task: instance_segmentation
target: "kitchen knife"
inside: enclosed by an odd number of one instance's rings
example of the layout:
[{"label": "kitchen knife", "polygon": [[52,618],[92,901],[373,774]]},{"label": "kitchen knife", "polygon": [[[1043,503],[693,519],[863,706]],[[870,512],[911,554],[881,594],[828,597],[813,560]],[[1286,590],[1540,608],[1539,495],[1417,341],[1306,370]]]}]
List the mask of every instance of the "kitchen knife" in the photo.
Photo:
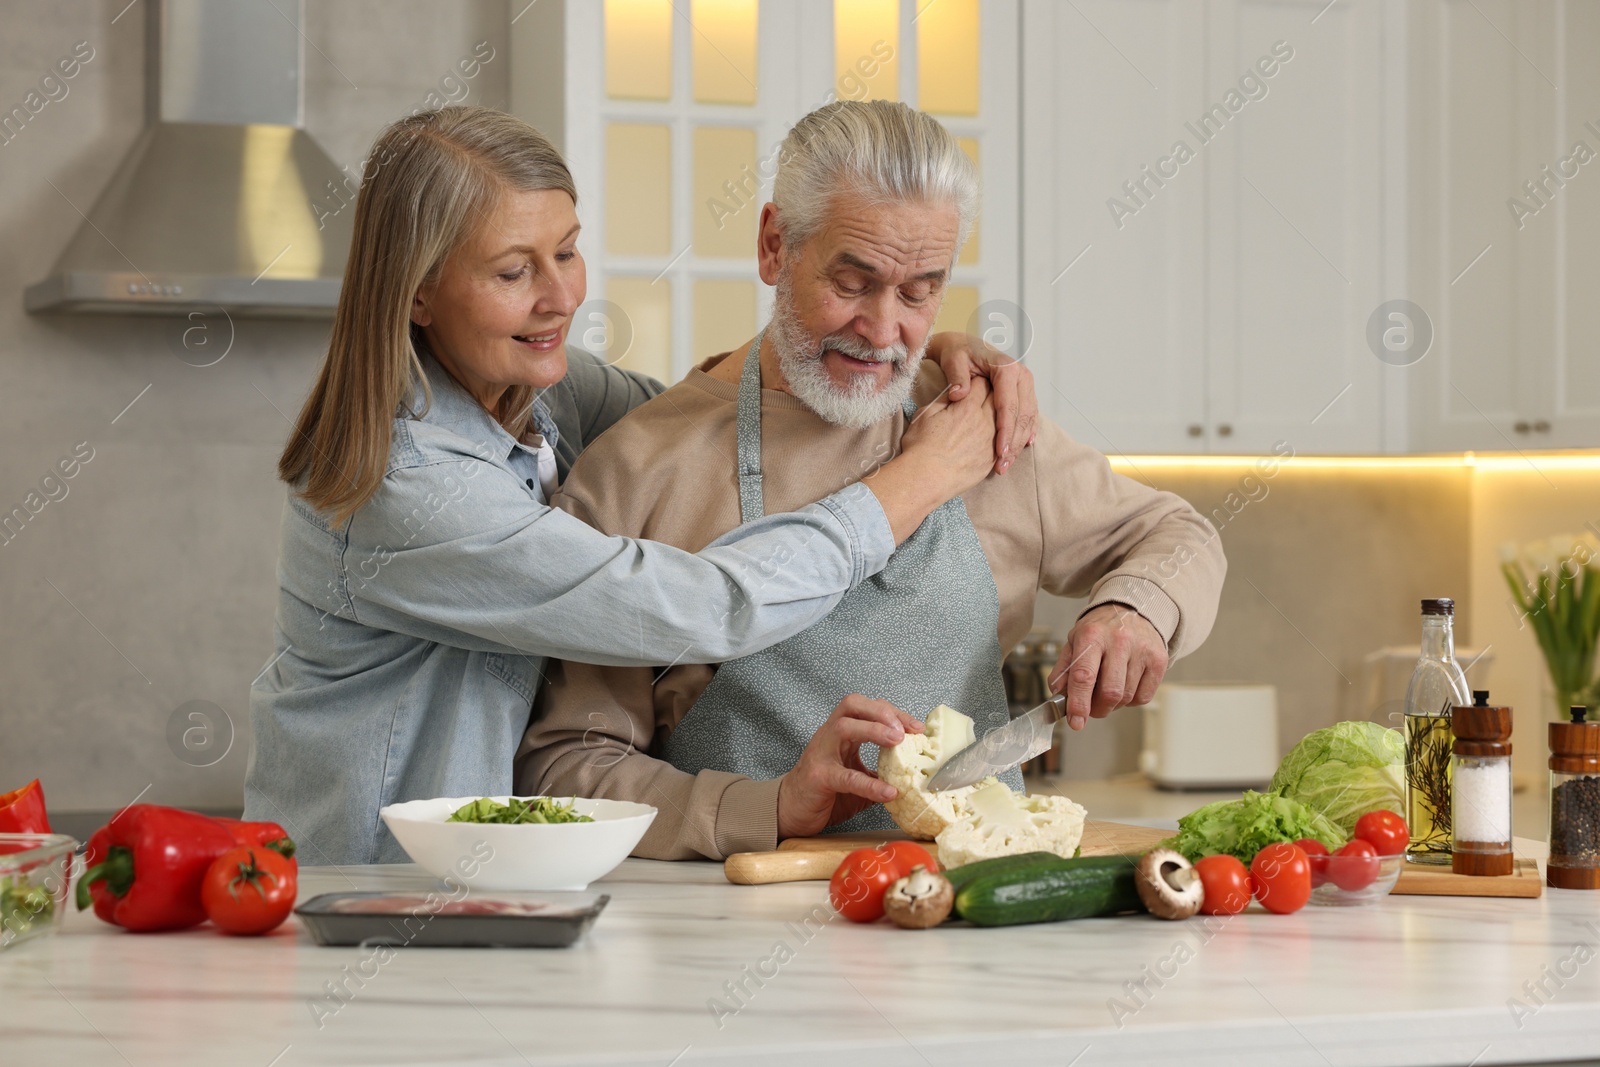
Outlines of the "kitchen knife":
[{"label": "kitchen knife", "polygon": [[994,729],[950,758],[934,773],[927,787],[930,791],[942,791],[970,785],[1003,772],[1048,750],[1053,742],[1055,723],[1065,716],[1067,697],[1063,694],[1053,697],[1002,727]]}]

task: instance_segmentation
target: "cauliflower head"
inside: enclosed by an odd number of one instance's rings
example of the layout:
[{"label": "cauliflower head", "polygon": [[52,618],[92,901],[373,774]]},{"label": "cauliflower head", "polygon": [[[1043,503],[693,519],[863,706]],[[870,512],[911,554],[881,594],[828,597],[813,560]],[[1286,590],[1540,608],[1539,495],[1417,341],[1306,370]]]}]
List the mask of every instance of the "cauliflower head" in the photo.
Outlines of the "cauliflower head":
[{"label": "cauliflower head", "polygon": [[1069,859],[1080,844],[1087,810],[1066,797],[1021,795],[993,778],[973,787],[957,806],[957,817],[936,835],[938,860],[942,868],[948,869],[985,859],[1032,851],[1047,851]]},{"label": "cauliflower head", "polygon": [[1020,795],[995,778],[952,790],[933,793],[926,788],[930,777],[947,759],[976,741],[972,719],[942,704],[929,713],[924,734],[909,734],[897,745],[880,753],[877,775],[898,790],[898,796],[884,805],[903,831],[915,838],[937,841],[938,861],[945,869],[992,857],[1032,851],[1047,851],[1066,857],[1072,856],[1082,837],[1086,809],[1065,797]]},{"label": "cauliflower head", "polygon": [[885,782],[898,790],[897,798],[884,804],[898,826],[914,838],[932,840],[957,819],[962,802],[979,786],[969,786],[943,792],[929,792],[926,787],[930,777],[946,760],[975,741],[974,725],[970,718],[945,705],[939,705],[928,714],[923,734],[907,733],[900,743],[880,753],[877,774]]}]

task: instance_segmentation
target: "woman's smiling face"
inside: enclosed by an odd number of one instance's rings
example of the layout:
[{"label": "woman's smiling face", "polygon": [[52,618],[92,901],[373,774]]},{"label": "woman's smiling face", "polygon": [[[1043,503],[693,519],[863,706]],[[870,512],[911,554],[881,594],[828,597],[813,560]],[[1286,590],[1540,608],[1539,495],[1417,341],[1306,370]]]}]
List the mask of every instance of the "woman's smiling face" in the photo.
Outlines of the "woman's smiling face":
[{"label": "woman's smiling face", "polygon": [[412,300],[411,320],[422,328],[435,358],[491,412],[506,389],[520,384],[543,389],[561,380],[566,372],[565,340],[574,312],[586,297],[585,263],[575,247],[579,228],[573,200],[562,190],[507,191],[480,229],[446,260],[435,283],[423,286]]}]

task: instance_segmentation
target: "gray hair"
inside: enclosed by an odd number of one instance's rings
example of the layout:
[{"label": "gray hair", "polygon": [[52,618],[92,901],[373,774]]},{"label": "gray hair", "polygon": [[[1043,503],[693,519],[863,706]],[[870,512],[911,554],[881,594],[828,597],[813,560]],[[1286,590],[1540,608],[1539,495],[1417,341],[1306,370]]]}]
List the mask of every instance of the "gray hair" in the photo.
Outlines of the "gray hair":
[{"label": "gray hair", "polygon": [[900,102],[839,100],[816,109],[798,121],[782,143],[773,192],[786,245],[797,248],[810,239],[824,224],[834,197],[845,192],[884,202],[949,202],[958,212],[958,248],[965,242],[978,209],[979,187],[977,168],[956,139],[940,122]]},{"label": "gray hair", "polygon": [[[355,207],[354,227],[327,355],[279,463],[279,475],[317,509],[345,520],[378,492],[385,478],[397,409],[413,399],[417,385],[432,399],[416,352],[424,337],[408,316],[418,288],[438,278],[449,256],[477,233],[508,190],[561,190],[577,201],[575,184],[558,150],[539,132],[516,117],[485,107],[453,106],[400,118],[379,135],[367,160]],[[535,390],[525,384],[507,389],[492,416],[519,438],[530,420]]]}]

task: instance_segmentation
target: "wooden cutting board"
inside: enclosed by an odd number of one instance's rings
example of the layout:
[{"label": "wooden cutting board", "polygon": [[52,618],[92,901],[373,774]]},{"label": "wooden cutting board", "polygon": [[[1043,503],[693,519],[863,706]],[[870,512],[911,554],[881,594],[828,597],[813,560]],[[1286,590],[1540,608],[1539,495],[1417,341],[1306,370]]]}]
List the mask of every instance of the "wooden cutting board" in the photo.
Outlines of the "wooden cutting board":
[{"label": "wooden cutting board", "polygon": [[1486,877],[1455,874],[1447,867],[1407,863],[1390,895],[1422,895],[1523,898],[1541,897],[1544,884],[1536,859],[1517,857],[1513,875]]},{"label": "wooden cutting board", "polygon": [[[907,835],[897,832],[877,832],[785,839],[775,851],[735,854],[725,860],[725,876],[736,884],[762,884],[792,881],[829,879],[843,858],[855,849],[874,846],[888,840],[905,840]],[[1477,877],[1454,874],[1449,868],[1406,864],[1391,895],[1421,895],[1532,898],[1541,896],[1544,884],[1535,860],[1518,857],[1514,874],[1501,877]],[[1081,843],[1083,856],[1131,854],[1143,852],[1170,835],[1169,831],[1121,823],[1088,820]],[[932,842],[921,842],[932,851]]]},{"label": "wooden cutting board", "polygon": [[[895,832],[875,832],[785,839],[775,851],[737,854],[728,857],[724,864],[727,880],[739,884],[762,884],[791,881],[828,879],[849,852],[862,847],[872,847],[888,840],[907,840],[906,834]],[[1133,824],[1087,821],[1081,843],[1083,856],[1130,854],[1144,852],[1171,833]],[[933,851],[933,842],[920,842]]]}]

